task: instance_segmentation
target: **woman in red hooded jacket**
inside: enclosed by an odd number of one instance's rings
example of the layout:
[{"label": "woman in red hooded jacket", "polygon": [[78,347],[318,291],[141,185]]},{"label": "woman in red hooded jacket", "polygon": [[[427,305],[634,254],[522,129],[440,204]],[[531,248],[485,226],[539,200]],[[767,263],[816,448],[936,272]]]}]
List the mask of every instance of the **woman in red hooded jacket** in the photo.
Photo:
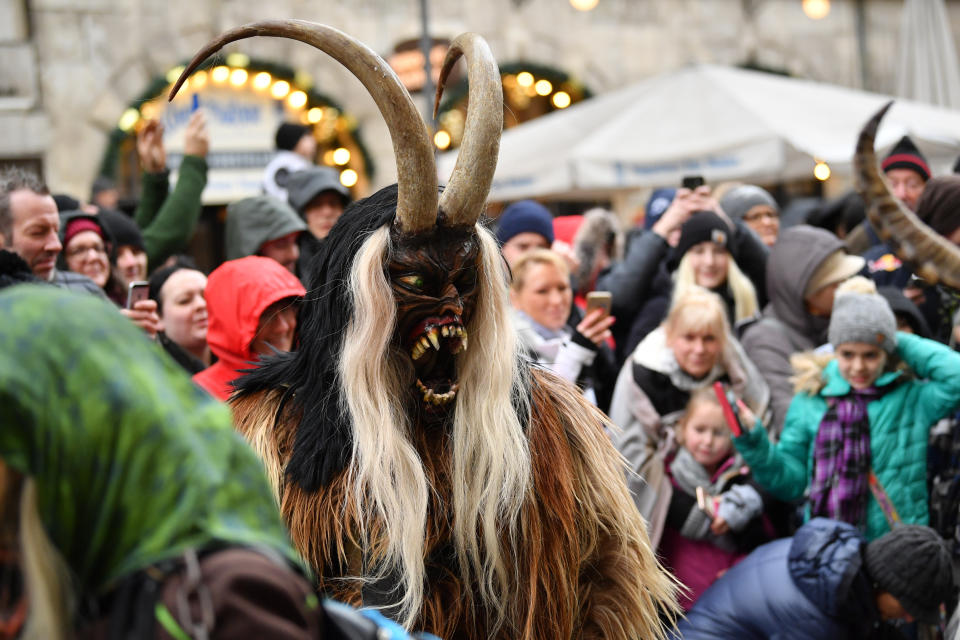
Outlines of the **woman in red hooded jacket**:
[{"label": "woman in red hooded jacket", "polygon": [[205,292],[209,321],[207,337],[208,345],[218,361],[210,367],[194,375],[193,379],[213,396],[225,402],[233,391],[232,381],[240,377],[243,371],[251,369],[260,358],[291,349],[296,326],[297,305],[306,292],[299,280],[275,260],[259,256],[249,256],[224,263],[210,274]]}]

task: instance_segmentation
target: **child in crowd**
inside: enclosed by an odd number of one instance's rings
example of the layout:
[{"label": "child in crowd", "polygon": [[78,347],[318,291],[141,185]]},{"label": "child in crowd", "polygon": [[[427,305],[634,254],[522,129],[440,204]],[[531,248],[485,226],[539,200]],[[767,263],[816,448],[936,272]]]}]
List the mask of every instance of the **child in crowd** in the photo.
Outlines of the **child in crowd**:
[{"label": "child in crowd", "polygon": [[897,322],[892,310],[870,281],[857,277],[841,285],[837,292],[828,330],[832,354],[798,354],[791,360],[797,373],[795,380],[797,393],[789,409],[779,444],[771,444],[762,425],[736,439],[734,443],[754,472],[757,482],[773,495],[788,501],[807,495],[807,518],[821,516],[849,523],[864,532],[867,541],[879,538],[900,522],[926,525],[929,520],[927,482],[928,437],[932,426],[955,410],[960,400],[960,355],[940,343],[897,331]]},{"label": "child in crowd", "polygon": [[715,579],[755,547],[766,540],[763,523],[763,501],[757,490],[749,484],[749,471],[733,447],[731,435],[718,400],[712,387],[705,387],[693,393],[676,432],[679,447],[675,455],[667,459],[665,467],[673,488],[663,536],[659,547],[660,555],[676,576],[689,590],[680,597],[680,602],[686,612]]}]

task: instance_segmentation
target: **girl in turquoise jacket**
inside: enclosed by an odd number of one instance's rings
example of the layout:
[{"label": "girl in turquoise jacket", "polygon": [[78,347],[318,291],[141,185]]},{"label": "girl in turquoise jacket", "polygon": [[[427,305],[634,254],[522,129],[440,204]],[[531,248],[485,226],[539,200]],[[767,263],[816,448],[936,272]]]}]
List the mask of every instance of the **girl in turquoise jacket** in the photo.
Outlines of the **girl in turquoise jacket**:
[{"label": "girl in turquoise jacket", "polygon": [[[890,531],[889,517],[899,517],[904,523],[928,524],[928,498],[926,484],[927,445],[930,428],[960,403],[960,356],[942,344],[896,331],[896,320],[885,300],[876,294],[870,282],[857,277],[839,289],[830,322],[829,339],[834,351],[832,355],[801,354],[793,357],[798,392],[789,408],[779,443],[772,444],[760,423],[733,442],[753,471],[755,480],[779,499],[795,500],[807,494],[806,518],[820,516],[844,521],[859,527],[870,541]],[[883,508],[878,500],[891,502],[893,509]],[[743,412],[748,424],[754,422],[751,414]]]}]

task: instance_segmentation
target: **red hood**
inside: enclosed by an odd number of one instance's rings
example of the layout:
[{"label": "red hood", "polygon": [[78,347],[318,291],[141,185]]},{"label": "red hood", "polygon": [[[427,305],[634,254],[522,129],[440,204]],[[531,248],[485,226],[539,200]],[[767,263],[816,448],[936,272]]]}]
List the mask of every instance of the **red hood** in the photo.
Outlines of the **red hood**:
[{"label": "red hood", "polygon": [[210,274],[205,292],[209,318],[207,341],[213,353],[222,361],[233,368],[245,368],[246,363],[256,360],[250,346],[255,336],[260,316],[266,308],[275,302],[288,297],[305,295],[305,289],[297,278],[273,259],[259,256],[249,256],[244,258],[225,262]]}]

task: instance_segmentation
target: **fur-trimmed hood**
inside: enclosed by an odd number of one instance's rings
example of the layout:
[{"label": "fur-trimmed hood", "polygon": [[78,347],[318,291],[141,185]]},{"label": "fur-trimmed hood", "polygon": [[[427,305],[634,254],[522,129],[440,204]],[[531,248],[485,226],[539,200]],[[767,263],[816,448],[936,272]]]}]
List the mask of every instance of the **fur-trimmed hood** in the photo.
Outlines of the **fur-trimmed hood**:
[{"label": "fur-trimmed hood", "polygon": [[574,252],[580,263],[573,276],[579,293],[584,294],[592,288],[597,275],[596,262],[601,251],[607,252],[611,261],[621,260],[624,248],[624,237],[619,218],[613,213],[601,208],[595,208],[586,212],[573,240]]}]

